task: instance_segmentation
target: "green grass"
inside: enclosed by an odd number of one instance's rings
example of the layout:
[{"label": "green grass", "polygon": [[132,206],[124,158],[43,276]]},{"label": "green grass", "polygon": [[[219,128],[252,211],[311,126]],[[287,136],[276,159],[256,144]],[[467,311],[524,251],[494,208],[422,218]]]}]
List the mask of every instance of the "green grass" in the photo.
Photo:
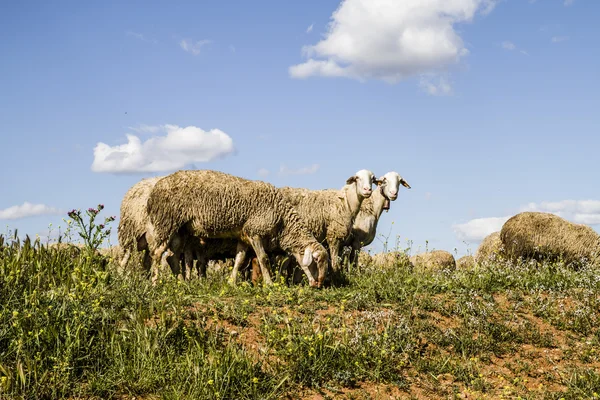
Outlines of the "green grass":
[{"label": "green grass", "polygon": [[318,290],[302,285],[289,287],[280,282],[268,288],[243,283],[234,288],[226,284],[227,272],[213,271],[208,278],[182,282],[166,276],[155,287],[135,268],[120,275],[115,265],[99,257],[47,249],[36,242],[12,240],[0,245],[0,399],[98,398],[231,399],[297,398],[316,393],[331,397],[345,393],[346,398],[367,398],[369,388],[408,398],[419,393],[431,398],[446,398],[469,392],[480,398],[593,398],[600,392],[599,357],[600,272],[590,267],[574,271],[560,264],[507,264],[500,262],[462,271],[418,272],[406,265],[380,266],[371,265],[346,273],[346,284]]}]

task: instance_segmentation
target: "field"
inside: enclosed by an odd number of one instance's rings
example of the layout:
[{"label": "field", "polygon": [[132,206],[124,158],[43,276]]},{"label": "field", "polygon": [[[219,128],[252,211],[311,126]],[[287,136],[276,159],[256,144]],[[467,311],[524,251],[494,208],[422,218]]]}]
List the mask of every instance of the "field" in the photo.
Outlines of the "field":
[{"label": "field", "polygon": [[208,278],[183,282],[167,276],[154,286],[135,268],[119,274],[114,263],[84,253],[75,256],[66,250],[48,250],[35,241],[7,241],[0,249],[0,399],[134,399],[257,399],[484,398],[563,399],[596,398],[600,392],[600,272],[589,267],[575,271],[560,264],[525,263],[514,265],[498,262],[468,270],[419,272],[404,264],[368,265],[348,273],[343,281],[325,289],[312,289],[303,284],[289,287],[280,281],[269,288],[242,283],[232,288],[226,281],[228,271],[212,271]]}]

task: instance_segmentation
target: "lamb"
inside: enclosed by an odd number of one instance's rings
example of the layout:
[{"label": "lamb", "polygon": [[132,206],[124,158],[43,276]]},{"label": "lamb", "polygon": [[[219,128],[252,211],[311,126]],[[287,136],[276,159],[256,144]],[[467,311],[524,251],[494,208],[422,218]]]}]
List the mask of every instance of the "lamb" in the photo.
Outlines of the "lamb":
[{"label": "lamb", "polygon": [[321,242],[326,241],[329,248],[331,262],[333,271],[337,272],[340,268],[339,255],[343,244],[350,235],[355,218],[359,212],[363,200],[371,196],[373,182],[378,183],[372,171],[362,169],[348,179],[345,186],[340,190],[334,190],[330,189],[313,191],[300,188],[283,187],[279,190],[291,203],[315,238]]},{"label": "lamb", "polygon": [[[266,284],[272,283],[269,273],[269,261],[264,247],[275,246],[293,255],[299,263],[308,277],[310,285],[320,287],[324,281],[327,270],[328,257],[324,247],[311,235],[292,206],[273,185],[260,181],[252,181],[213,170],[181,170],[165,177],[157,182],[150,194],[147,204],[149,219],[148,227],[153,231],[148,244],[153,253],[153,281],[158,273],[157,265],[161,255],[167,248],[169,241],[181,230],[202,239],[233,239],[238,240],[234,267],[231,278],[234,284],[240,266],[245,262],[247,248],[251,246],[255,252]],[[317,280],[313,277],[308,268],[314,259],[317,263],[318,273]]]},{"label": "lamb", "polygon": [[508,219],[500,231],[500,236],[506,257],[514,260],[521,258],[545,259],[554,260],[561,258],[568,264],[573,264],[577,266],[586,262],[600,264],[600,235],[588,226],[569,222],[564,219],[550,213],[532,212],[522,212]]},{"label": "lamb", "polygon": [[475,259],[472,255],[466,255],[456,260],[456,267],[459,269],[468,270],[474,268],[476,264]]},{"label": "lamb", "polygon": [[375,237],[377,224],[382,212],[390,209],[390,202],[396,200],[398,195],[400,185],[410,189],[411,187],[397,172],[392,171],[387,173],[378,180],[378,190],[376,189],[371,196],[363,201],[359,212],[355,219],[350,236],[345,242],[345,246],[351,247],[349,260],[350,264],[356,264],[357,260],[357,256],[361,248],[372,243]]}]

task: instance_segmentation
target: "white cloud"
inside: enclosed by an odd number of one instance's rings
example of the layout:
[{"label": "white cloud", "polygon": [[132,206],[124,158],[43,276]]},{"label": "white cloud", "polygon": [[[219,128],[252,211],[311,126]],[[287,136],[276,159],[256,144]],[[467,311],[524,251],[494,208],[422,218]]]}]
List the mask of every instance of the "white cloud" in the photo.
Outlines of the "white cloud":
[{"label": "white cloud", "polygon": [[570,38],[567,36],[555,36],[551,38],[552,43],[558,43],[563,42],[568,40]]},{"label": "white cloud", "polygon": [[486,13],[490,12],[495,4],[496,0],[405,0],[401,1],[381,0],[343,0],[338,8],[332,15],[326,36],[316,44],[302,48],[307,61],[289,68],[290,76],[294,78],[305,78],[311,76],[344,77],[362,80],[373,78],[395,83],[407,77],[427,73],[438,72],[457,62],[468,53],[463,41],[455,29],[455,24],[471,21],[477,12]]},{"label": "white cloud", "polygon": [[202,47],[212,42],[211,40],[201,40],[194,42],[192,40],[188,39],[182,39],[180,42],[180,47],[185,51],[190,53],[194,55],[199,55]]},{"label": "white cloud", "polygon": [[312,24],[306,29],[306,33],[308,34],[308,33],[312,32],[314,25],[314,23]]},{"label": "white cloud", "polygon": [[235,46],[231,45],[229,45],[229,48],[232,53],[235,53],[236,51],[236,50]]},{"label": "white cloud", "polygon": [[260,168],[257,173],[258,173],[259,176],[265,178],[263,177],[267,177],[270,173],[270,171],[268,169],[264,168]]},{"label": "white cloud", "polygon": [[422,77],[419,84],[422,90],[431,95],[436,96],[441,96],[448,95],[452,94],[452,87],[445,78],[441,77],[438,78],[437,83],[428,78]]},{"label": "white cloud", "polygon": [[303,175],[312,174],[316,173],[319,169],[320,168],[319,164],[312,164],[311,166],[299,168],[297,169],[291,169],[289,168],[285,165],[281,165],[279,172],[279,174],[283,176],[286,175]]},{"label": "white cloud", "polygon": [[516,49],[516,45],[513,43],[509,41],[505,41],[503,42],[502,43],[502,47],[503,49],[511,51]]},{"label": "white cloud", "polygon": [[8,220],[19,219],[33,216],[50,215],[54,215],[63,213],[59,209],[42,204],[33,204],[25,201],[22,205],[18,205],[7,208],[0,211],[0,220]]},{"label": "white cloud", "polygon": [[166,134],[162,136],[154,136],[143,142],[136,135],[126,134],[128,140],[126,144],[111,146],[101,142],[94,147],[94,160],[91,168],[93,172],[120,173],[154,172],[169,171],[183,168],[188,164],[200,162],[207,162],[230,154],[234,151],[233,140],[224,132],[218,129],[206,131],[194,126],[189,126],[184,128],[174,125],[163,125],[160,130]]},{"label": "white cloud", "polygon": [[488,235],[501,229],[503,224],[511,217],[507,216],[505,217],[501,217],[479,218],[471,220],[466,223],[453,225],[453,230],[460,239],[469,242],[478,242],[482,240]]},{"label": "white cloud", "polygon": [[564,0],[564,4],[565,6],[569,6],[573,4],[575,0]]}]

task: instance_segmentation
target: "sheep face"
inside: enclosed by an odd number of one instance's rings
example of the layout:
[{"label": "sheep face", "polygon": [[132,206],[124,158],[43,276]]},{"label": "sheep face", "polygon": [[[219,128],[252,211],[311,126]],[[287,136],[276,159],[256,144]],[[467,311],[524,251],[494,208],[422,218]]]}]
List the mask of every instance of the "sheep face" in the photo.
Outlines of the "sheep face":
[{"label": "sheep face", "polygon": [[328,253],[324,246],[318,243],[308,247],[305,251],[305,260],[307,253],[311,254],[312,261],[316,263],[318,274],[316,282],[316,287],[321,287],[324,282],[327,272],[329,262],[329,258]]},{"label": "sheep face", "polygon": [[366,198],[370,197],[372,193],[372,186],[375,180],[375,176],[373,172],[364,169],[359,171],[353,176],[348,179],[346,183],[349,184],[356,183],[357,192],[361,197]]},{"label": "sheep face", "polygon": [[401,185],[410,189],[410,185],[396,172],[387,172],[383,177],[379,179],[379,184],[383,192],[384,196],[393,201],[397,199],[400,184]]}]

